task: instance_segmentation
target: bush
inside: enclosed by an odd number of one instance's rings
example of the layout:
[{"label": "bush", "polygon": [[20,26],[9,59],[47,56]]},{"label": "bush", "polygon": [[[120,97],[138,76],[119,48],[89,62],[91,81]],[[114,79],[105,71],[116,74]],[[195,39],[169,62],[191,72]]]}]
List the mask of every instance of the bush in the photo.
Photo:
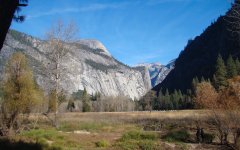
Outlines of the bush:
[{"label": "bush", "polygon": [[177,130],[174,131],[171,131],[164,136],[162,138],[167,141],[170,142],[185,142],[189,139],[190,135],[188,131],[184,129],[180,130],[175,131]]},{"label": "bush", "polygon": [[215,135],[214,134],[206,133],[204,134],[204,138],[203,142],[206,143],[212,143],[213,139],[214,141]]},{"label": "bush", "polygon": [[126,133],[122,136],[121,140],[123,141],[131,139],[134,139],[139,140],[141,138],[141,134],[140,131],[130,131]]},{"label": "bush", "polygon": [[153,140],[157,139],[158,135],[156,133],[150,132],[143,132],[135,130],[134,131],[130,131],[124,134],[121,139],[122,140],[124,140],[122,141],[132,139],[139,140]]},{"label": "bush", "polygon": [[108,147],[110,145],[108,141],[104,140],[101,140],[95,143],[96,145],[96,147]]}]

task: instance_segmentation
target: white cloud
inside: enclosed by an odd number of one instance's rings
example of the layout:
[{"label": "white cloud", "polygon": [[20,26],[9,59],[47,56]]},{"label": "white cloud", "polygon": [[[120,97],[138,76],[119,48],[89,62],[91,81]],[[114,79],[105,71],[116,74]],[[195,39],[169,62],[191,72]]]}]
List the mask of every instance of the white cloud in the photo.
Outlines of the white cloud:
[{"label": "white cloud", "polygon": [[194,1],[192,0],[148,0],[147,4],[150,5],[156,5],[164,3],[177,2],[185,2]]},{"label": "white cloud", "polygon": [[108,9],[117,9],[122,7],[126,5],[127,3],[117,3],[113,4],[92,4],[84,7],[74,8],[75,7],[69,8],[62,8],[52,9],[48,11],[44,12],[36,12],[33,14],[28,16],[27,19],[31,19],[41,17],[53,15],[68,13],[75,13],[91,11],[96,11]]}]

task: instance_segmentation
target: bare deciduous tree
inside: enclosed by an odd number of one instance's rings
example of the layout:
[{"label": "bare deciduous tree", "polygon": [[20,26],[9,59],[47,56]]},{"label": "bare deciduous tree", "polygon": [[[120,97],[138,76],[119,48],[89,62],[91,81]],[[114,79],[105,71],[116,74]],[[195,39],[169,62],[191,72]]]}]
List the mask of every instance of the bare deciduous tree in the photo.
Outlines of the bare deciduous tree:
[{"label": "bare deciduous tree", "polygon": [[215,126],[218,133],[219,141],[220,139],[221,144],[226,144],[230,141],[228,141],[228,137],[230,133],[233,135],[234,139],[234,144],[236,144],[237,140],[240,136],[239,129],[240,131],[240,78],[239,76],[228,80],[228,86],[224,89],[221,90],[217,93],[216,91],[211,84],[212,83],[207,82],[203,82],[198,84],[196,90],[196,102],[199,106],[210,110],[210,117],[213,121],[213,125]]},{"label": "bare deciduous tree", "polygon": [[63,22],[59,20],[55,25],[53,25],[51,29],[46,33],[47,37],[47,39],[50,45],[49,50],[49,57],[51,62],[48,68],[49,70],[50,76],[54,83],[54,86],[53,91],[55,91],[55,104],[54,121],[54,126],[58,127],[57,115],[58,115],[59,95],[59,94],[61,90],[60,85],[60,81],[63,80],[63,76],[64,68],[62,63],[64,58],[67,54],[69,51],[67,43],[72,42],[76,33],[77,33],[77,29],[74,23],[70,23],[66,25],[65,26]]},{"label": "bare deciduous tree", "polygon": [[117,97],[109,96],[100,96],[97,100],[92,102],[93,107],[93,111],[100,112],[117,112],[130,111],[134,111],[135,103],[134,101],[129,98],[125,96],[115,96]]}]

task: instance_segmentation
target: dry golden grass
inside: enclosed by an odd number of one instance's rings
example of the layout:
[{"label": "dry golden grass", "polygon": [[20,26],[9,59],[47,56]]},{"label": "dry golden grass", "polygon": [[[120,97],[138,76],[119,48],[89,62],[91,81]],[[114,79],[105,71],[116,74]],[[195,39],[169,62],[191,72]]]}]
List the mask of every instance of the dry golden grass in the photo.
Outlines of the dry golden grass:
[{"label": "dry golden grass", "polygon": [[[187,129],[190,133],[194,141],[196,125],[196,120],[204,122],[204,120],[207,120],[209,111],[205,110],[183,110],[179,111],[165,111],[143,112],[94,112],[80,113],[76,112],[70,113],[63,113],[59,114],[60,126],[57,131],[48,124],[45,124],[49,121],[45,117],[41,115],[32,115],[31,118],[35,120],[37,116],[40,118],[38,124],[38,128],[44,129],[42,137],[45,138],[44,132],[52,132],[55,137],[62,137],[62,139],[51,139],[47,141],[56,145],[58,144],[65,149],[70,149],[75,150],[74,146],[76,145],[82,149],[120,149],[115,144],[119,141],[124,133],[135,130],[143,132],[153,132],[159,134],[159,138],[160,137],[168,132],[168,131],[178,129]],[[163,149],[184,149],[187,147],[191,147],[191,149],[199,149],[199,145],[194,143],[173,143],[169,143],[160,139],[158,139],[153,141],[145,140],[140,141],[132,140],[133,143],[130,142],[122,143],[124,147],[125,144],[131,144],[128,146],[137,142],[156,143],[153,145],[159,145]],[[95,144],[102,141],[106,141],[110,146],[99,148]],[[213,145],[209,145],[204,148],[202,149],[208,149],[217,148]],[[163,124],[160,130],[155,131],[154,126],[158,126]],[[146,130],[145,127],[150,127],[150,130]],[[29,135],[34,136],[33,133]],[[22,138],[27,138],[23,136]],[[29,131],[30,133],[33,131]]]},{"label": "dry golden grass", "polygon": [[148,111],[142,112],[138,111],[134,112],[94,112],[76,113],[78,112],[70,113],[64,113],[60,115],[60,120],[69,121],[113,121],[119,122],[132,121],[142,119],[156,119],[160,120],[171,119],[177,120],[178,119],[194,119],[198,118],[200,119],[206,117],[207,117],[208,111],[206,110],[181,110],[179,111],[154,111],[150,112]]}]

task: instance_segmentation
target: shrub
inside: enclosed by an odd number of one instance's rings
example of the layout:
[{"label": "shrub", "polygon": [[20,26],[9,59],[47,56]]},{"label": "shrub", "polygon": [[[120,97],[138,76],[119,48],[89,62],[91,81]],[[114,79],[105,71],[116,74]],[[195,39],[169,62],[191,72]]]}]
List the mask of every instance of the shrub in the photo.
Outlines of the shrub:
[{"label": "shrub", "polygon": [[141,134],[140,131],[137,131],[133,130],[135,131],[130,131],[124,134],[121,139],[123,141],[131,139],[135,139],[138,140],[141,138]]},{"label": "shrub", "polygon": [[95,143],[96,145],[96,147],[108,147],[110,145],[108,141],[104,140],[101,140]]},{"label": "shrub", "polygon": [[214,134],[206,133],[204,135],[204,141],[202,142],[207,143],[212,143],[213,139],[214,141],[215,135]]},{"label": "shrub", "polygon": [[190,135],[188,131],[184,129],[180,130],[175,131],[177,130],[174,131],[171,131],[164,136],[162,138],[167,141],[170,142],[185,142],[189,139]]},{"label": "shrub", "polygon": [[130,131],[124,134],[121,139],[122,140],[124,140],[122,141],[132,139],[139,140],[153,140],[157,139],[158,135],[156,133],[150,132],[143,132],[135,130],[131,131]]}]

